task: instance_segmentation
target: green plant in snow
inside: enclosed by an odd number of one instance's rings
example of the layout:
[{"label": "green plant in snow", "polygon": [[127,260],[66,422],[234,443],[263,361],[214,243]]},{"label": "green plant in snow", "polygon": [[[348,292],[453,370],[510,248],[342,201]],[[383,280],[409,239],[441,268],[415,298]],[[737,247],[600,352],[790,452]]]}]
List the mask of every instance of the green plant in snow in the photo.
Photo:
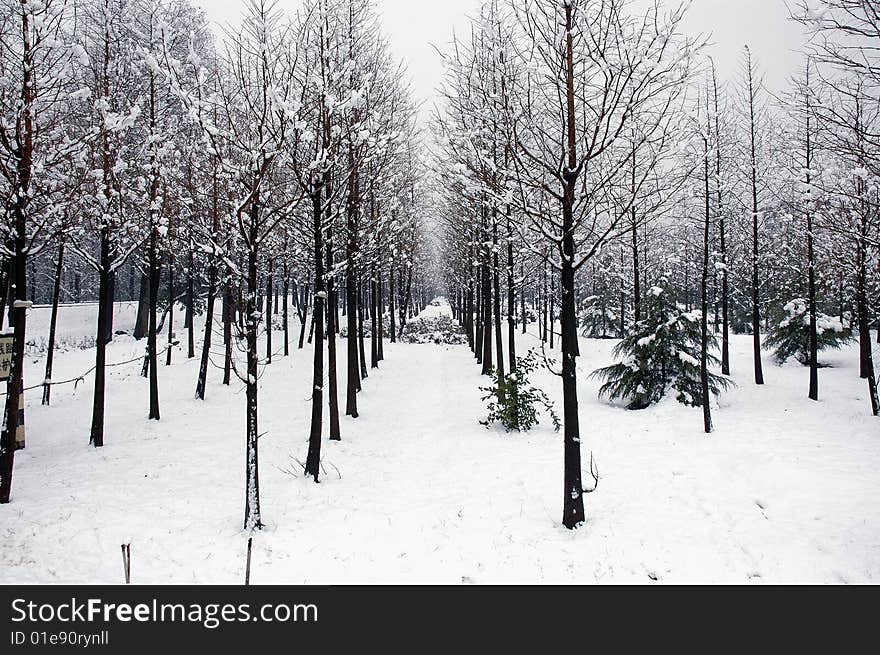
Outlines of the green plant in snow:
[{"label": "green plant in snow", "polygon": [[480,390],[486,393],[482,400],[488,401],[489,414],[486,421],[480,421],[486,426],[499,421],[508,433],[512,430],[526,432],[539,423],[538,417],[539,407],[548,415],[557,432],[562,427],[551,402],[544,391],[530,384],[529,377],[539,364],[538,354],[533,348],[526,356],[518,359],[516,369],[510,372],[500,381],[496,370],[492,371],[491,376],[494,384],[490,387],[481,387]]},{"label": "green plant in snow", "polygon": [[[779,365],[793,357],[804,366],[809,365],[809,336],[810,320],[807,301],[798,297],[783,306],[784,318],[774,323],[764,343],[765,347],[774,351],[774,358]],[[853,339],[852,330],[842,324],[840,320],[817,312],[817,346],[819,351],[826,349],[838,349]]]},{"label": "green plant in snow", "polygon": [[[678,401],[689,406],[700,406],[702,402],[700,375],[701,326],[699,312],[681,312],[664,288],[655,285],[646,295],[644,306],[644,318],[637,323],[632,334],[624,338],[613,350],[613,354],[620,362],[594,371],[591,376],[606,380],[600,388],[600,396],[629,400],[628,409],[643,409],[659,401],[672,388]],[[733,384],[729,378],[709,371],[709,393],[716,395]],[[710,354],[708,358],[708,366],[718,366],[719,360]],[[709,349],[718,347],[715,338],[709,333]]]}]

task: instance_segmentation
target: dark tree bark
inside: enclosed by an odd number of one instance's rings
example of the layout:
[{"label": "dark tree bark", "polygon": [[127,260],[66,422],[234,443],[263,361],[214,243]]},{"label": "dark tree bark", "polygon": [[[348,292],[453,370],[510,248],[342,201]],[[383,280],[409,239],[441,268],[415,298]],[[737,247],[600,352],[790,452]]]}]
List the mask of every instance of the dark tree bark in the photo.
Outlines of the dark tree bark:
[{"label": "dark tree bark", "polygon": [[306,475],[314,477],[316,484],[319,480],[321,452],[324,370],[324,350],[323,346],[324,334],[324,316],[326,295],[324,277],[324,249],[322,223],[323,214],[322,207],[323,191],[321,181],[315,181],[312,193],[313,212],[314,270],[314,283],[315,287],[313,317],[315,328],[315,340],[313,366],[312,409],[308,451],[304,469]]},{"label": "dark tree bark", "polygon": [[412,291],[412,280],[413,266],[411,261],[407,263],[407,278],[406,283],[403,289],[402,301],[400,307],[399,316],[400,320],[398,337],[402,336],[404,330],[406,325],[406,317],[411,303]]},{"label": "dark tree bark", "polygon": [[6,504],[10,502],[16,445],[16,434],[19,423],[19,400],[24,387],[23,380],[26,328],[27,294],[27,216],[31,181],[33,170],[33,140],[34,136],[33,113],[30,15],[29,11],[21,11],[23,41],[24,69],[22,90],[23,120],[19,121],[18,144],[17,178],[11,213],[13,232],[10,236],[14,246],[11,264],[10,284],[13,291],[13,299],[11,303],[11,324],[13,328],[13,348],[10,365],[10,374],[7,380],[7,393],[0,440],[0,504]]},{"label": "dark tree bark", "polygon": [[543,343],[548,341],[548,291],[547,278],[546,261],[544,264],[542,282],[541,296],[542,308],[542,325],[541,327],[542,339]]},{"label": "dark tree bark", "polygon": [[[101,225],[99,236],[99,247],[100,251],[98,276],[99,280],[97,328],[96,343],[95,378],[92,419],[90,433],[90,444],[97,448],[104,446],[104,417],[105,403],[107,326],[111,323],[108,313],[112,315],[112,305],[108,304],[112,296],[112,260],[110,238],[110,228],[106,220]],[[106,194],[109,201],[111,195],[109,188],[109,171],[110,166],[109,154],[105,152],[105,177],[107,184]]]},{"label": "dark tree bark", "polygon": [[158,389],[157,345],[158,338],[157,315],[158,293],[160,281],[160,260],[158,252],[158,225],[153,224],[150,232],[148,261],[149,279],[148,288],[149,292],[148,311],[148,360],[147,369],[149,377],[149,420],[160,420]]},{"label": "dark tree bark", "polygon": [[[217,292],[217,254],[212,253],[208,265],[208,285],[205,327],[195,397],[203,401],[205,397],[208,367],[210,360],[210,352],[212,339],[215,299]],[[218,180],[215,169],[212,179],[212,230],[211,234],[212,244],[215,248],[219,237],[220,227],[219,194]],[[223,316],[224,332],[226,328],[228,309],[224,293],[223,310]]]},{"label": "dark tree bark", "polygon": [[482,284],[482,264],[478,264],[477,270],[474,282],[476,311],[475,322],[475,334],[474,351],[477,363],[482,364],[483,354],[483,345],[484,341],[483,334],[484,329],[483,320],[483,308],[484,306],[482,292],[483,285]]},{"label": "dark tree bark", "polygon": [[[482,254],[483,262],[481,273],[482,319],[482,375],[489,375],[493,369],[492,342],[492,295],[490,263],[490,254],[484,246]],[[486,226],[486,210],[484,206],[483,210],[482,223],[484,233]]]},{"label": "dark tree bark", "polygon": [[749,126],[750,142],[750,172],[752,211],[752,320],[755,383],[763,386],[764,380],[761,356],[760,317],[759,242],[759,211],[757,185],[757,175],[755,105],[755,92],[750,55],[747,50],[748,97],[750,122]]},{"label": "dark tree bark", "polygon": [[301,286],[301,293],[299,305],[297,309],[300,322],[300,334],[298,342],[298,349],[303,349],[304,346],[306,327],[309,317],[309,300],[310,296],[308,283]]},{"label": "dark tree bark", "polygon": [[575,291],[575,268],[574,207],[578,170],[575,124],[574,67],[571,4],[565,4],[566,31],[566,119],[568,155],[567,167],[564,173],[564,191],[562,201],[563,225],[560,263],[562,356],[564,456],[564,482],[563,525],[572,530],[582,524],[585,519],[581,470],[581,459],[577,383],[576,359],[579,355]]},{"label": "dark tree bark", "polygon": [[175,259],[174,253],[170,251],[168,259],[168,296],[169,300],[168,317],[168,330],[167,334],[168,340],[168,346],[166,352],[166,358],[165,365],[170,367],[172,360],[172,344],[174,340],[174,333],[173,329],[174,323],[175,287],[174,273]]},{"label": "dark tree bark", "polygon": [[[808,396],[811,400],[818,401],[819,396],[818,383],[818,345],[815,258],[813,236],[813,223],[812,208],[808,205],[805,211],[806,225],[808,268],[809,341],[809,359],[810,375]],[[810,92],[810,71],[808,62],[806,74],[805,96],[806,102],[806,128],[805,155],[806,187],[809,193],[812,189],[812,178],[811,169],[812,163],[811,116],[812,110]]]},{"label": "dark tree bark", "polygon": [[516,334],[516,299],[515,294],[514,271],[513,237],[509,209],[507,215],[507,308],[508,336],[510,369],[512,373],[516,371],[517,366],[515,336]]},{"label": "dark tree bark", "polygon": [[[473,353],[477,352],[475,332],[474,317],[475,306],[473,282],[470,276],[472,270],[469,266],[465,304],[465,327],[467,334],[469,346]],[[471,257],[468,261],[472,261]]]},{"label": "dark tree bark", "polygon": [[231,272],[227,266],[226,275],[226,281],[224,285],[223,310],[224,350],[224,368],[223,385],[229,386],[231,382],[232,342],[232,328],[235,318],[234,295],[231,280]]},{"label": "dark tree bark", "polygon": [[384,307],[384,289],[381,266],[377,271],[377,299],[378,303],[376,311],[377,315],[377,322],[376,326],[377,336],[377,361],[384,361],[384,316],[385,312]]},{"label": "dark tree bark", "polygon": [[[332,234],[328,234],[326,247],[327,255],[327,270],[330,274],[327,281],[328,300],[329,304],[327,313],[328,371],[329,439],[333,441],[341,440],[339,417],[337,369],[337,336],[336,323],[337,317],[334,306],[337,300],[335,280],[332,273],[334,264],[332,238]],[[330,195],[328,191],[328,204]]]},{"label": "dark tree bark", "polygon": [[378,319],[378,312],[376,270],[375,264],[373,264],[371,272],[369,288],[369,306],[371,326],[370,342],[371,368],[378,368],[378,331],[377,327]]},{"label": "dark tree bark", "polygon": [[[140,281],[138,307],[135,325],[133,331],[133,337],[137,340],[142,339],[148,335],[149,325],[149,271],[141,274]],[[145,369],[144,374],[147,374]]]},{"label": "dark tree bark", "polygon": [[60,238],[54,278],[50,324],[43,391],[42,405],[50,405],[52,375],[58,312],[58,307],[60,298],[61,286],[65,248],[65,237],[63,233]]},{"label": "dark tree bark", "polygon": [[188,255],[187,280],[187,302],[185,322],[185,327],[188,332],[188,343],[187,358],[192,360],[195,356],[194,317],[195,307],[194,270],[194,255],[192,243],[190,243]]},{"label": "dark tree bark", "polygon": [[389,267],[389,307],[390,329],[390,339],[391,343],[396,343],[396,328],[395,305],[395,282],[394,271],[395,269],[393,261]]},{"label": "dark tree bark", "polygon": [[[357,337],[358,341],[359,362],[360,370],[360,380],[364,379],[368,377],[366,362],[364,338],[364,313],[365,295],[361,278],[359,275],[358,282],[358,299],[357,303],[358,321],[358,333]],[[358,389],[361,390],[360,383]]]},{"label": "dark tree bark", "polygon": [[[23,377],[26,325],[27,292],[26,214],[25,199],[20,196],[14,203],[13,216],[15,223],[15,239],[14,261],[11,267],[11,285],[13,289],[13,299],[11,304],[13,335],[13,350],[11,358],[2,431],[0,435],[0,504],[6,504],[10,502],[16,443],[16,435],[19,422],[19,411],[20,395],[23,391]],[[26,172],[19,169],[20,174],[30,176],[30,164]]]},{"label": "dark tree bark", "polygon": [[[633,274],[633,308],[634,324],[637,324],[641,318],[641,287],[638,242],[638,225],[636,205],[635,201],[636,187],[636,149],[634,140],[632,150],[631,187],[631,193],[633,197],[633,203],[631,209],[631,239]],[[624,330],[622,328],[621,333],[622,338]]]},{"label": "dark tree bark", "polygon": [[283,296],[282,320],[283,326],[284,352],[285,357],[289,357],[289,298],[290,290],[288,264],[285,260],[283,267],[283,286],[282,290]]},{"label": "dark tree bark", "polygon": [[[247,227],[247,265],[246,334],[247,353],[246,358],[246,448],[244,529],[261,529],[263,525],[261,519],[259,487],[258,446],[259,435],[258,426],[258,379],[259,371],[258,334],[260,318],[257,309],[256,301],[259,290],[258,265],[258,251],[261,202],[259,192],[255,190],[250,203],[250,215]],[[259,189],[259,178],[253,184],[254,189]]]},{"label": "dark tree bark", "polygon": [[505,374],[504,357],[501,314],[501,308],[500,279],[498,249],[497,234],[497,216],[493,216],[493,253],[492,258],[493,262],[492,281],[493,309],[493,314],[495,329],[495,342],[497,362],[496,370],[500,380],[504,380]]},{"label": "dark tree bark", "polygon": [[268,272],[266,280],[266,302],[265,306],[266,310],[263,315],[266,327],[266,363],[271,365],[272,359],[272,344],[273,322],[272,308],[274,281],[274,259],[269,257],[268,268]]},{"label": "dark tree bark", "polygon": [[107,285],[107,292],[104,301],[106,305],[104,332],[104,339],[106,344],[112,343],[114,336],[114,321],[115,299],[116,280],[115,265],[108,274]]},{"label": "dark tree bark", "polygon": [[721,360],[722,374],[730,376],[729,331],[729,279],[725,216],[721,180],[721,168],[722,162],[718,91],[714,65],[713,63],[712,72],[716,144],[715,151],[715,165],[717,208],[719,220],[720,254],[722,266],[721,277],[721,305],[722,335]]},{"label": "dark tree bark", "polygon": [[709,130],[703,138],[704,144],[704,170],[705,214],[703,236],[703,253],[701,284],[701,348],[700,371],[702,402],[702,409],[705,433],[709,435],[713,430],[711,414],[708,363],[708,275],[710,260],[709,244],[711,216],[709,178]]}]

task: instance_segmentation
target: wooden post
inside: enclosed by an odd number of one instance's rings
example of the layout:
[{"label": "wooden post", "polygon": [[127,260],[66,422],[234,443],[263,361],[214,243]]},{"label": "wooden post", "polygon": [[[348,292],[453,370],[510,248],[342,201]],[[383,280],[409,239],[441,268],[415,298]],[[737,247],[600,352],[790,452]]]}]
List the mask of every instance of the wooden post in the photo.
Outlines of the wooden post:
[{"label": "wooden post", "polygon": [[249,586],[250,582],[251,559],[252,547],[252,537],[249,537],[248,541],[247,550],[246,572],[245,579],[245,586]]},{"label": "wooden post", "polygon": [[130,554],[130,544],[122,544],[121,547],[124,570],[125,580],[125,584],[130,584],[131,579],[130,574],[131,555]]}]

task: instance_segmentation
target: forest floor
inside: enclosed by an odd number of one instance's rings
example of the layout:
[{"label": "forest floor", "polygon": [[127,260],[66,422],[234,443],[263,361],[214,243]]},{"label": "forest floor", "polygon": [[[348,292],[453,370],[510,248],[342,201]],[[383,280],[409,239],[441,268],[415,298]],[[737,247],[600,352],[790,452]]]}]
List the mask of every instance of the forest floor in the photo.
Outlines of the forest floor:
[{"label": "forest floor", "polygon": [[[277,356],[260,380],[260,481],[264,529],[254,537],[252,583],[434,583],[880,582],[880,423],[869,413],[865,384],[858,378],[856,348],[826,354],[820,376],[821,402],[806,399],[807,370],[797,365],[776,366],[766,356],[764,388],[751,383],[750,337],[733,338],[732,365],[737,388],[724,394],[714,412],[716,433],[704,435],[700,410],[682,406],[671,398],[650,409],[632,412],[597,398],[598,383],[587,374],[611,361],[612,340],[583,340],[579,368],[580,415],[585,469],[593,452],[602,479],[596,492],[586,496],[587,523],[576,532],[562,529],[562,441],[547,420],[529,434],[509,434],[479,425],[486,413],[479,388],[486,383],[466,346],[385,344],[385,362],[370,374],[358,399],[361,418],[342,418],[342,442],[323,441],[324,473],[320,485],[304,477],[295,459],[305,459],[309,422],[312,348],[295,349],[288,358]],[[193,399],[198,363],[175,349],[173,366],[159,368],[162,421],[147,421],[147,385],[136,362],[109,371],[106,447],[88,447],[93,380],[54,388],[52,407],[41,407],[39,390],[27,393],[27,448],[16,455],[12,504],[0,507],[0,583],[121,583],[120,544],[130,543],[134,583],[242,583],[248,534],[242,532],[244,469],[244,390],[240,382],[223,388],[220,371],[212,367],[206,402]],[[77,376],[93,366],[94,350],[71,347],[57,353],[54,380]],[[109,346],[108,362],[137,358],[144,345],[122,335]],[[95,308],[62,308],[62,328],[76,344],[76,326],[92,327],[82,314]],[[534,377],[561,409],[560,382],[547,371]],[[44,357],[35,353],[27,362],[28,385],[43,379]],[[34,309],[29,334],[43,334],[45,315]],[[520,354],[540,343],[533,335],[518,335]],[[116,326],[128,328],[134,307],[123,305]],[[340,341],[340,390],[344,389],[344,340]]]}]

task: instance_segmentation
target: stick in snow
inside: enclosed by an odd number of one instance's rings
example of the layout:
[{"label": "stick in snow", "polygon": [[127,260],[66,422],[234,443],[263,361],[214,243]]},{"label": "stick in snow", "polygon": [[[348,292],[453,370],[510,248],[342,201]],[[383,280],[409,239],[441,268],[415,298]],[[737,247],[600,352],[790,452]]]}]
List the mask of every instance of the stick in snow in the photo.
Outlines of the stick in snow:
[{"label": "stick in snow", "polygon": [[124,570],[125,579],[125,583],[130,585],[130,564],[131,560],[130,551],[130,544],[122,544],[121,547]]},{"label": "stick in snow", "polygon": [[252,539],[250,536],[248,540],[247,551],[246,571],[245,580],[245,586],[249,586],[251,565]]}]

